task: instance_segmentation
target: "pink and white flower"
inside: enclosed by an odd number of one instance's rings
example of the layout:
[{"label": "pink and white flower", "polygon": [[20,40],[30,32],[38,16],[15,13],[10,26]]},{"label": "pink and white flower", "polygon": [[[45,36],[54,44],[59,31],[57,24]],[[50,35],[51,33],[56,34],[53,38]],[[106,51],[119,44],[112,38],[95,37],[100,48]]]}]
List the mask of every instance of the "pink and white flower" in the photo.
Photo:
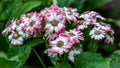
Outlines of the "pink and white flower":
[{"label": "pink and white flower", "polygon": [[66,35],[70,38],[70,42],[73,44],[78,43],[80,43],[80,40],[84,40],[83,35],[83,33],[75,28],[72,30],[66,31],[65,33],[61,33],[61,34]]},{"label": "pink and white flower", "polygon": [[67,52],[68,54],[70,47],[71,49],[72,43],[70,43],[70,41],[69,37],[63,35],[59,35],[59,37],[58,37],[54,40],[50,42],[50,47],[51,45],[50,52],[52,52],[53,53],[62,55],[65,51],[66,54]]},{"label": "pink and white flower", "polygon": [[24,26],[24,23],[20,22],[22,21],[17,19],[14,20],[13,18],[10,24],[2,33],[4,35],[6,35],[11,32],[17,31],[21,31],[23,26]]},{"label": "pink and white flower", "polygon": [[85,12],[79,17],[84,19],[87,20],[94,20],[96,23],[97,19],[98,18],[102,20],[104,20],[106,19],[97,13],[93,11],[87,11]]},{"label": "pink and white flower", "polygon": [[22,17],[21,18],[22,22],[24,22],[24,26],[23,28],[27,33],[28,31],[30,35],[32,35],[36,34],[38,29],[41,29],[42,25],[40,24],[42,24],[41,19],[39,15],[39,13],[34,12],[32,13],[27,14]]},{"label": "pink and white flower", "polygon": [[87,27],[93,23],[93,21],[91,20],[80,20],[82,21],[78,21],[78,24],[77,29],[79,30],[83,30],[87,28],[89,28]]},{"label": "pink and white flower", "polygon": [[110,44],[112,44],[113,46],[114,42],[114,31],[112,30],[108,32],[105,39],[105,43]]},{"label": "pink and white flower", "polygon": [[92,39],[99,40],[103,40],[101,39],[105,38],[106,33],[104,32],[106,31],[104,31],[99,28],[94,27],[90,32],[89,35],[90,35]]},{"label": "pink and white flower", "polygon": [[47,38],[45,39],[48,40],[49,42],[55,40],[59,35],[55,33],[53,34],[49,34]]},{"label": "pink and white flower", "polygon": [[11,41],[11,44],[15,45],[19,45],[19,46],[23,45],[24,38],[23,40],[23,38],[20,34],[20,32],[15,32],[11,33],[8,37],[9,41]]},{"label": "pink and white flower", "polygon": [[51,15],[45,18],[46,20],[45,19],[46,23],[45,28],[46,29],[51,33],[55,33],[53,32],[58,33],[65,30],[66,26],[64,25],[65,21],[64,20],[60,18],[60,16],[55,13],[51,12],[50,14]]},{"label": "pink and white flower", "polygon": [[8,33],[13,31],[11,27],[11,25],[10,25],[2,31],[3,36],[7,35]]},{"label": "pink and white flower", "polygon": [[110,24],[106,24],[102,22],[98,22],[100,23],[94,23],[95,27],[99,27],[101,29],[107,32],[109,32],[111,29],[111,25]]},{"label": "pink and white flower", "polygon": [[79,12],[78,14],[77,9],[69,8],[64,7],[62,8],[63,10],[63,15],[70,24],[71,22],[72,21],[77,22],[79,17]]}]

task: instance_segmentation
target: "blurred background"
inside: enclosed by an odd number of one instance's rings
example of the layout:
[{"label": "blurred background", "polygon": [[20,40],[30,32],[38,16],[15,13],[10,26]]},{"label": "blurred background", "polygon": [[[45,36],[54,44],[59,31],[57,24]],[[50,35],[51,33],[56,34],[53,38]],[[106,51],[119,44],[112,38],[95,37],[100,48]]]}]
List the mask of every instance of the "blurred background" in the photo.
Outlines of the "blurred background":
[{"label": "blurred background", "polygon": [[[79,13],[83,13],[85,11],[95,11],[99,13],[104,17],[108,19],[107,20],[112,26],[112,27],[115,31],[115,42],[116,48],[114,49],[120,49],[119,43],[120,41],[120,0],[57,0],[60,7],[65,7],[63,6],[68,7],[77,8],[79,12]],[[26,13],[30,12],[35,11],[39,12],[40,10],[45,8],[46,7],[50,7],[48,6],[52,5],[52,0],[0,0],[0,31],[1,33],[3,29],[9,24],[11,19],[14,18],[19,18],[20,15]],[[4,38],[0,32],[0,56],[5,54],[9,56],[9,43],[6,41],[5,36]],[[35,56],[34,57],[33,51],[27,56],[31,56],[29,58],[27,57],[25,61],[24,61],[26,65],[30,66],[29,68],[31,67],[32,68],[31,66],[37,67],[37,65],[42,65],[36,62],[39,62]],[[42,54],[42,50],[39,50],[40,46],[36,46],[35,48],[40,52],[39,54],[41,55]],[[47,63],[49,60],[50,59],[46,58],[47,61],[44,60],[44,62],[46,62],[46,65],[49,66],[52,64],[48,63]],[[108,52],[108,53],[113,51],[112,47],[111,46]],[[15,49],[13,49],[13,51],[18,51]],[[46,56],[41,57],[43,58]],[[105,48],[102,49],[105,50]],[[16,55],[18,55],[17,52]],[[0,64],[1,66],[1,62]]]}]

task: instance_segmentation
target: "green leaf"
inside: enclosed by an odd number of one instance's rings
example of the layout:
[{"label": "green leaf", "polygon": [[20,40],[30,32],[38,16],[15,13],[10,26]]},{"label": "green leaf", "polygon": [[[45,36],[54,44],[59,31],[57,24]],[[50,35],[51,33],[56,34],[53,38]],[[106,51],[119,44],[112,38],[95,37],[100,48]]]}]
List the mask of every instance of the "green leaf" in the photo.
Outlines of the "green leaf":
[{"label": "green leaf", "polygon": [[116,20],[114,23],[118,26],[120,27],[120,20]]},{"label": "green leaf", "polygon": [[73,0],[57,0],[58,5],[62,7],[67,6],[68,6],[73,2],[75,1]]},{"label": "green leaf", "polygon": [[6,9],[0,16],[0,20],[6,20],[12,15],[10,15],[13,10],[14,12],[14,9],[18,7],[18,6],[22,4],[22,1],[20,0],[16,0],[14,1],[9,3],[8,7]]},{"label": "green leaf", "polygon": [[86,0],[79,0],[79,2],[75,1],[77,2],[76,5],[79,12],[83,11],[81,10],[84,9],[83,7],[85,6],[85,4]]},{"label": "green leaf", "polygon": [[116,47],[114,45],[108,44],[101,44],[100,47],[105,50],[105,51],[110,53],[116,50]]},{"label": "green leaf", "polygon": [[6,57],[6,54],[2,51],[0,51],[0,59],[2,57]]},{"label": "green leaf", "polygon": [[7,42],[5,38],[3,37],[1,33],[3,28],[3,23],[0,23],[0,51],[8,52],[6,51],[8,51],[8,47],[9,47]]},{"label": "green leaf", "polygon": [[0,51],[1,51],[7,52],[8,50],[8,46],[9,48],[8,44],[5,39],[2,35],[1,33],[0,36]]},{"label": "green leaf", "polygon": [[22,65],[25,63],[29,56],[31,52],[32,48],[32,47],[45,42],[45,41],[39,38],[32,38],[28,39],[27,41],[25,41],[24,45],[20,47],[21,46],[17,46],[11,45],[10,46],[9,50],[7,54],[7,58],[12,61],[16,61],[20,63]]},{"label": "green leaf", "polygon": [[3,11],[3,2],[0,2],[0,15]]},{"label": "green leaf", "polygon": [[0,68],[21,68],[20,64],[18,64],[20,63],[16,61],[12,61],[5,59],[7,58],[0,58]]},{"label": "green leaf", "polygon": [[37,38],[30,38],[26,40],[24,44],[24,45],[29,47],[33,47],[37,45],[42,43],[46,43],[47,42],[43,39]]},{"label": "green leaf", "polygon": [[111,63],[111,68],[120,68],[120,50],[118,50],[114,52],[109,58],[110,59],[111,59],[110,65]]},{"label": "green leaf", "polygon": [[23,14],[24,14],[29,11],[38,6],[41,4],[41,1],[32,1],[30,2],[29,2],[22,4],[15,8],[10,17],[6,25],[6,26],[11,22],[9,21],[13,18],[16,18]]},{"label": "green leaf", "polygon": [[108,3],[112,1],[113,0],[87,0],[85,4],[85,5],[84,9],[89,10],[101,7]]},{"label": "green leaf", "polygon": [[99,54],[94,53],[90,52],[84,52],[86,53],[81,53],[81,54],[76,56],[75,59],[75,68],[110,68],[110,62],[109,61],[111,60],[105,59]]},{"label": "green leaf", "polygon": [[31,1],[33,2],[28,2],[24,4],[22,4],[13,11],[11,17],[13,18],[14,16],[14,18],[18,17],[22,14],[26,13],[27,12],[40,5],[42,3],[39,1]]},{"label": "green leaf", "polygon": [[[21,46],[23,47],[18,46],[10,45],[9,52],[8,50],[7,57],[8,59],[17,61],[23,64],[25,63],[29,56],[31,52],[32,48],[25,46]],[[32,44],[31,43],[31,45],[32,45]]]},{"label": "green leaf", "polygon": [[62,68],[60,67],[65,68],[72,68],[70,64],[64,62],[62,63],[61,63],[53,67],[54,68]]}]

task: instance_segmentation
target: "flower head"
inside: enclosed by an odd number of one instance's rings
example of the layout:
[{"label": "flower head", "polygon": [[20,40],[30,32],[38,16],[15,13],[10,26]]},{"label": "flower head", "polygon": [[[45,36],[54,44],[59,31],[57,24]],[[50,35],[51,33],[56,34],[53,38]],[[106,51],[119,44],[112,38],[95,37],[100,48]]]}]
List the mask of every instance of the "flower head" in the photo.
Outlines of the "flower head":
[{"label": "flower head", "polygon": [[105,38],[105,33],[106,35],[105,31],[104,31],[99,28],[94,27],[90,32],[89,35],[90,35],[92,39],[99,40],[103,40],[101,39]]},{"label": "flower head", "polygon": [[39,13],[33,12],[34,13],[30,13],[22,16],[21,17],[22,22],[24,22],[24,27],[23,28],[27,33],[28,31],[30,35],[36,34],[37,32],[37,30],[41,29],[42,25],[40,24],[42,24],[41,20],[42,20],[39,15]]},{"label": "flower head", "polygon": [[47,8],[41,11],[42,16],[43,15],[45,23],[47,23],[45,25],[45,29],[49,31],[51,33],[58,33],[64,30],[65,30],[66,26],[65,28],[65,19],[63,17],[61,9],[57,6],[56,5],[52,5],[50,8]]},{"label": "flower head", "polygon": [[6,35],[11,32],[14,32],[16,30],[17,31],[21,31],[24,24],[20,22],[22,21],[17,19],[14,20],[13,18],[9,26],[4,30],[3,30],[2,34],[5,35]]},{"label": "flower head", "polygon": [[87,20],[92,20],[97,21],[97,17],[98,18],[102,20],[105,20],[105,18],[100,15],[98,15],[100,14],[93,11],[87,11],[85,12],[79,17],[84,19]]},{"label": "flower head", "polygon": [[70,47],[71,49],[72,43],[68,42],[70,41],[69,37],[68,37],[64,35],[59,35],[55,40],[51,41],[50,42],[50,46],[51,46],[50,50],[53,54],[54,53],[62,55],[65,51],[65,53],[69,52]]},{"label": "flower head", "polygon": [[111,25],[109,24],[105,24],[104,22],[100,22],[98,23],[94,23],[95,27],[98,27],[103,30],[107,32],[109,32],[111,29]]},{"label": "flower head", "polygon": [[72,21],[77,22],[79,17],[79,12],[78,14],[77,9],[69,8],[64,7],[62,8],[63,10],[63,15],[70,24],[71,22]]},{"label": "flower head", "polygon": [[115,31],[111,30],[107,33],[105,40],[105,43],[110,44],[112,44],[113,46],[114,42],[114,32]]},{"label": "flower head", "polygon": [[89,28],[87,27],[93,23],[93,21],[91,20],[80,20],[82,21],[78,21],[77,29],[79,30],[83,30],[87,28]]},{"label": "flower head", "polygon": [[10,34],[8,38],[9,40],[10,42],[11,40],[11,44],[16,45],[23,45],[23,42],[24,40],[20,32],[14,32]]},{"label": "flower head", "polygon": [[83,33],[75,28],[72,30],[67,31],[64,33],[60,33],[63,34],[69,37],[70,38],[70,42],[74,44],[76,43],[80,43],[80,40],[84,40],[83,35]]}]

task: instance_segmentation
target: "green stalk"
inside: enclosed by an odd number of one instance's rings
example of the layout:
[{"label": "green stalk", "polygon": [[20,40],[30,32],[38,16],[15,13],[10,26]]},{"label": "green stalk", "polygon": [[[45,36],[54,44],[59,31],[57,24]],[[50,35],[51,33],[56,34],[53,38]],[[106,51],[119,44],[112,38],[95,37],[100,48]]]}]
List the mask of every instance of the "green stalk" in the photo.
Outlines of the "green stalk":
[{"label": "green stalk", "polygon": [[57,0],[53,0],[53,4],[56,5],[57,5]]},{"label": "green stalk", "polygon": [[88,46],[89,51],[94,52],[96,52],[98,48],[98,41],[92,40],[91,40],[89,45]]},{"label": "green stalk", "polygon": [[68,62],[67,52],[66,54],[65,52],[64,57],[64,61],[67,62]]},{"label": "green stalk", "polygon": [[43,68],[47,68],[46,67],[41,58],[38,54],[36,50],[33,48],[33,50],[35,53],[37,57],[41,63],[43,67]]}]

